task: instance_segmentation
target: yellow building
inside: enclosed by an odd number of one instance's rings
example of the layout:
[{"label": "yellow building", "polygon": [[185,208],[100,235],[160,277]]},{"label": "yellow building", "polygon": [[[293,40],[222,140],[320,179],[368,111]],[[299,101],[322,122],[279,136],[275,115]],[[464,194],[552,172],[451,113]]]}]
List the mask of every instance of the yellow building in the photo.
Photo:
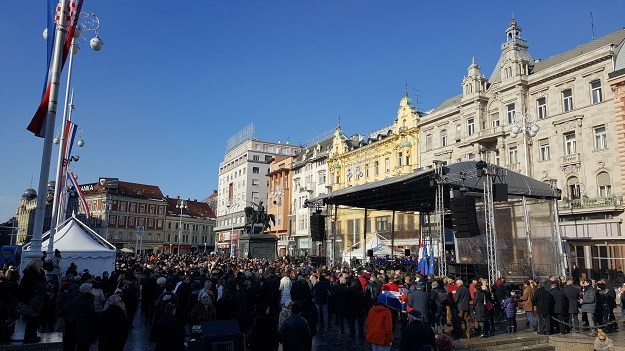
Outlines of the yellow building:
[{"label": "yellow building", "polygon": [[[346,136],[339,125],[335,131],[328,161],[328,169],[333,192],[347,187],[356,186],[410,173],[419,167],[419,123],[421,114],[416,110],[406,92],[400,102],[397,117],[393,123],[366,136],[357,134],[350,137]],[[367,242],[378,234],[387,245],[391,245],[391,227],[394,222],[394,247],[400,250],[418,245],[418,221],[413,213],[395,213],[394,220],[392,211],[367,211],[366,222],[364,216],[364,209],[355,209],[339,207],[335,218],[333,212],[330,220],[335,220],[336,242],[344,253],[356,249],[364,249],[362,245],[365,229],[362,223],[366,223]]]}]

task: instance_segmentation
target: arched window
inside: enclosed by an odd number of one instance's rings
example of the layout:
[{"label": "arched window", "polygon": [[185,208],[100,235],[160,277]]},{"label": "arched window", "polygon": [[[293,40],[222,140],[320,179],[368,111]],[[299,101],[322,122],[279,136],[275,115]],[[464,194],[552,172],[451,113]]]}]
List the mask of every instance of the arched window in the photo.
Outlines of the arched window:
[{"label": "arched window", "polygon": [[600,172],[597,176],[598,195],[601,197],[608,197],[612,195],[611,190],[611,183],[609,174],[606,172]]},{"label": "arched window", "polygon": [[575,176],[568,178],[567,183],[568,197],[571,199],[578,199],[581,197],[580,190],[579,179]]}]

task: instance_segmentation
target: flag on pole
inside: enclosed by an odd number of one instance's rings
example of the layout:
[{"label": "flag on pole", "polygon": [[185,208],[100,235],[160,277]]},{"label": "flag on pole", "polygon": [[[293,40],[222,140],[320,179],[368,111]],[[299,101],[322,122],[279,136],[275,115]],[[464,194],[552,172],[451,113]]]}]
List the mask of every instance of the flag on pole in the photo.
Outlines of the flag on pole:
[{"label": "flag on pole", "polygon": [[69,171],[68,176],[68,177],[72,185],[74,186],[78,199],[79,202],[82,207],[87,219],[90,219],[91,215],[90,210],[85,199],[83,195],[76,177],[74,173]]},{"label": "flag on pole", "polygon": [[425,254],[422,235],[421,233],[419,240],[419,244],[417,270],[422,276],[425,272],[426,267],[425,266]]},{"label": "flag on pole", "polygon": [[435,274],[434,259],[435,257],[433,247],[432,237],[430,235],[429,242],[429,270],[428,274]]},{"label": "flag on pole", "polygon": [[[50,25],[50,19],[48,22],[48,69],[46,75],[46,81],[44,91],[39,106],[27,128],[38,137],[45,137],[46,132],[45,128],[51,87],[51,64],[53,52],[52,48],[56,31],[54,25]],[[64,15],[67,9],[61,9],[61,5],[57,5],[54,23],[58,25],[64,25],[69,22],[69,28],[63,49],[62,61],[60,71],[62,71],[68,55],[70,51],[71,44],[79,17],[80,11],[82,6],[83,0],[72,0],[69,6],[68,15]],[[48,5],[48,9],[50,9],[50,2],[55,0],[49,0]]]}]

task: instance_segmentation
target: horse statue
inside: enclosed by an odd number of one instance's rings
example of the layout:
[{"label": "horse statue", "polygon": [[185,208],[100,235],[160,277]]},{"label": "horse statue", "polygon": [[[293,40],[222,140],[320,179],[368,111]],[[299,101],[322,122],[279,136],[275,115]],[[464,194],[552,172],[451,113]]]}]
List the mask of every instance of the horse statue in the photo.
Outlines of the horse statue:
[{"label": "horse statue", "polygon": [[271,223],[275,226],[275,216],[272,214],[267,214],[261,200],[258,205],[252,203],[252,206],[245,207],[244,211],[246,215],[246,224],[252,227],[257,224],[263,224],[263,231],[264,231],[271,227]]}]

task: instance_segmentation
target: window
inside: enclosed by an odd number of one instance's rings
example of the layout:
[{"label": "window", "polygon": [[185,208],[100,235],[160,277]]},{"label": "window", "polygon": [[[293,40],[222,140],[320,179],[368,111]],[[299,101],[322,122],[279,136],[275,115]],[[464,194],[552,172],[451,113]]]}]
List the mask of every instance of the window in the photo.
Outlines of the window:
[{"label": "window", "polygon": [[493,115],[491,118],[491,127],[494,128],[495,128],[500,126],[500,122],[498,116],[499,115]]},{"label": "window", "polygon": [[597,104],[601,102],[602,102],[602,93],[601,82],[600,80],[596,80],[591,82],[590,81],[591,93],[591,98],[592,104]]},{"label": "window", "polygon": [[379,163],[380,162],[376,161],[374,163],[374,175],[379,175]]},{"label": "window", "polygon": [[609,197],[612,195],[611,190],[611,186],[610,177],[608,173],[606,172],[600,172],[597,176],[598,193],[599,197]]},{"label": "window", "polygon": [[518,162],[518,151],[517,146],[510,146],[509,149],[509,164],[517,164]]},{"label": "window", "polygon": [[376,220],[376,229],[378,232],[391,230],[390,229],[390,217],[387,216],[383,217],[377,217]]},{"label": "window", "polygon": [[253,161],[260,161],[260,159],[259,155],[253,155]]},{"label": "window", "polygon": [[432,136],[431,134],[427,134],[426,136],[426,140],[425,147],[426,151],[431,150],[432,148]]},{"label": "window", "polygon": [[252,179],[252,186],[259,186],[259,179]]},{"label": "window", "polygon": [[365,164],[364,167],[364,171],[365,177],[369,177],[369,164]]},{"label": "window", "polygon": [[440,146],[442,147],[447,146],[447,130],[443,129],[440,133]]},{"label": "window", "polygon": [[324,171],[322,171],[318,173],[318,184],[322,184],[326,183],[326,172]]},{"label": "window", "polygon": [[406,157],[406,161],[405,164],[407,165],[411,165],[411,158],[409,153],[407,153],[405,159]]},{"label": "window", "polygon": [[574,176],[574,177],[569,178],[567,181],[567,186],[568,194],[570,199],[579,199],[581,196],[580,187],[578,178]]},{"label": "window", "polygon": [[140,204],[139,207],[139,212],[141,213],[145,213],[146,207],[146,205],[144,204]]},{"label": "window", "polygon": [[121,212],[125,212],[126,210],[126,202],[122,202],[124,201],[120,202],[120,210]]},{"label": "window", "polygon": [[390,159],[386,158],[385,161],[385,172],[390,172],[391,167],[390,163]]},{"label": "window", "polygon": [[120,216],[119,221],[119,225],[121,226],[125,226],[126,222],[126,217],[124,216]]},{"label": "window", "polygon": [[543,139],[539,141],[540,151],[540,160],[542,161],[546,161],[550,160],[550,149],[549,140],[547,139]]},{"label": "window", "polygon": [[469,137],[475,133],[475,127],[474,118],[469,118],[467,121],[467,133]]},{"label": "window", "polygon": [[471,161],[474,160],[475,160],[475,154],[473,153],[468,153],[467,156],[467,160]]},{"label": "window", "polygon": [[594,128],[594,142],[595,150],[603,150],[607,149],[607,137],[605,125],[601,126],[599,126]]},{"label": "window", "polygon": [[563,91],[562,90],[563,108],[563,112],[568,112],[572,110],[573,108],[573,104],[572,91],[571,89],[567,89]]},{"label": "window", "polygon": [[259,193],[260,192],[252,192],[252,199],[257,200],[260,198]]},{"label": "window", "polygon": [[404,153],[400,152],[398,154],[398,165],[400,168],[403,164],[403,154]]},{"label": "window", "polygon": [[539,119],[543,119],[547,118],[547,112],[546,99],[545,97],[541,97],[536,100],[537,113],[536,113]]},{"label": "window", "polygon": [[564,134],[565,150],[565,154],[567,155],[571,155],[575,153],[576,153],[576,137],[575,132],[572,132]]},{"label": "window", "polygon": [[260,167],[253,167],[253,172],[254,174],[258,174],[260,173],[259,168]]},{"label": "window", "polygon": [[515,104],[513,103],[507,105],[507,118],[508,124],[512,124],[514,122],[515,116]]},{"label": "window", "polygon": [[136,212],[136,203],[131,203],[129,207],[130,208],[129,212],[134,213]]}]

